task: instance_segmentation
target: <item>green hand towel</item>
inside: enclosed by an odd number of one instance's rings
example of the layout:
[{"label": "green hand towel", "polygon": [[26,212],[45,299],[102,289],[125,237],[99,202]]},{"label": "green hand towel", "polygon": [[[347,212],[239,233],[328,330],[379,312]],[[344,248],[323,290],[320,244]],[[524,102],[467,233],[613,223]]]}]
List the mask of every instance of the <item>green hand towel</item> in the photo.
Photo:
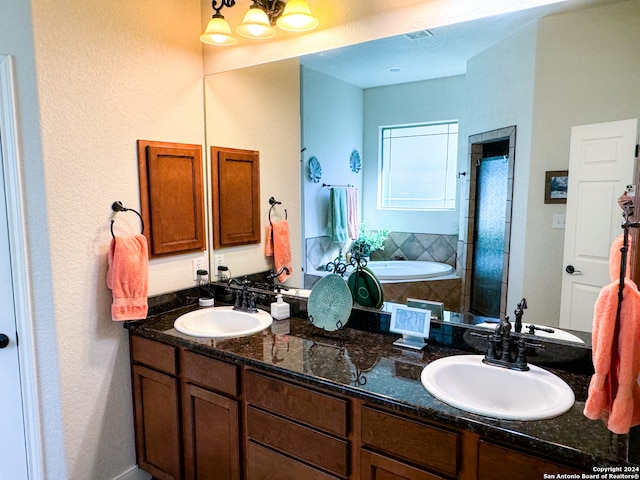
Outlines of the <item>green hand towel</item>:
[{"label": "green hand towel", "polygon": [[332,188],[330,195],[330,203],[328,215],[328,228],[331,234],[332,240],[335,242],[342,243],[346,242],[347,238],[347,193],[346,188]]}]

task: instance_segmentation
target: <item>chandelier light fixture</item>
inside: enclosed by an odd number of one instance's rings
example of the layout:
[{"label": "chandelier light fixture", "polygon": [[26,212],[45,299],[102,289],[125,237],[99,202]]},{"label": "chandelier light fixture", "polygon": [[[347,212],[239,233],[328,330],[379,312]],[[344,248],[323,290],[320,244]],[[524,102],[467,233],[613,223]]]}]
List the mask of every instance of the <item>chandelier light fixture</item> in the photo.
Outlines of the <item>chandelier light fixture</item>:
[{"label": "chandelier light fixture", "polygon": [[[242,36],[253,39],[264,39],[274,37],[277,31],[272,27],[275,25],[282,30],[294,32],[303,32],[311,30],[317,27],[319,22],[311,13],[310,9],[305,0],[291,0],[287,2],[280,0],[252,0],[252,4],[245,14],[242,23],[236,27],[236,33]],[[220,12],[224,7],[231,8],[236,4],[236,0],[212,0],[212,7],[215,12],[200,39],[203,43],[220,46],[236,44],[238,40],[234,36],[228,23]]]}]

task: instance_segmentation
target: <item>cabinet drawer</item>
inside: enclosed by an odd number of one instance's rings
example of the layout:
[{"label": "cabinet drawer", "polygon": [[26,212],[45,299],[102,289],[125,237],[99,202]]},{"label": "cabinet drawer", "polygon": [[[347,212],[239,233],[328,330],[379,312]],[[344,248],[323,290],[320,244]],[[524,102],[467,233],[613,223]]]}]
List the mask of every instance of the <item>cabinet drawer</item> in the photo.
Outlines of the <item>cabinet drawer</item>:
[{"label": "cabinet drawer", "polygon": [[361,480],[444,480],[444,478],[384,456],[362,449],[361,452]]},{"label": "cabinet drawer", "polygon": [[348,433],[347,411],[348,407],[348,401],[312,390],[268,377],[249,371],[246,376],[245,395],[247,402],[262,407],[291,419],[299,421],[337,435],[346,437]]},{"label": "cabinet drawer", "polygon": [[131,335],[131,347],[132,357],[134,361],[173,375],[177,375],[177,348],[167,345],[142,337],[135,335]]},{"label": "cabinet drawer", "polygon": [[367,407],[363,407],[361,431],[363,444],[377,450],[383,451],[423,466],[429,467],[441,472],[456,476],[458,468],[459,434],[409,419],[383,412]]},{"label": "cabinet drawer", "polygon": [[337,480],[337,477],[325,473],[303,464],[283,455],[249,441],[247,444],[246,454],[247,460],[247,480]]},{"label": "cabinet drawer", "polygon": [[319,467],[341,476],[348,476],[349,449],[347,442],[304,426],[289,421],[249,406],[247,412],[247,429],[248,437],[273,447],[303,461]]},{"label": "cabinet drawer", "polygon": [[183,374],[186,381],[198,384],[209,389],[235,396],[238,396],[238,367],[228,363],[187,351],[185,351],[183,357]]},{"label": "cabinet drawer", "polygon": [[580,474],[580,471],[509,449],[490,444],[480,440],[479,449],[478,474],[478,480],[501,480],[505,478],[517,478],[520,480],[539,480],[544,478],[544,474],[554,473],[573,474]]}]

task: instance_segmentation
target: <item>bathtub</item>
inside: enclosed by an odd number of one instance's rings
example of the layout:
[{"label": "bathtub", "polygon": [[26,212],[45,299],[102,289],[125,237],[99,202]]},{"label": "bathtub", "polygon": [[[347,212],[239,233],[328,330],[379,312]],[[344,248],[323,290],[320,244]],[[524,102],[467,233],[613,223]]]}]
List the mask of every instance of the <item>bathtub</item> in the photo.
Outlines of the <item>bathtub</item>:
[{"label": "bathtub", "polygon": [[398,260],[396,261],[370,261],[366,266],[374,273],[381,283],[415,282],[432,279],[449,275],[454,272],[453,267],[447,264],[425,261],[410,261]]}]

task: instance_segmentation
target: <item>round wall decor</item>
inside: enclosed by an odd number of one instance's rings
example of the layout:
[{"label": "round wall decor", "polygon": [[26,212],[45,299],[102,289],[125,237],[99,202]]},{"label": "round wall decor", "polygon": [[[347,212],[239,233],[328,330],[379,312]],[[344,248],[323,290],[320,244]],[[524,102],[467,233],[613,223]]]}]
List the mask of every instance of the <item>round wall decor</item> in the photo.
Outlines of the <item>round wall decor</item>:
[{"label": "round wall decor", "polygon": [[314,183],[318,183],[321,178],[322,174],[322,169],[320,163],[316,157],[312,156],[309,160],[309,177]]}]

